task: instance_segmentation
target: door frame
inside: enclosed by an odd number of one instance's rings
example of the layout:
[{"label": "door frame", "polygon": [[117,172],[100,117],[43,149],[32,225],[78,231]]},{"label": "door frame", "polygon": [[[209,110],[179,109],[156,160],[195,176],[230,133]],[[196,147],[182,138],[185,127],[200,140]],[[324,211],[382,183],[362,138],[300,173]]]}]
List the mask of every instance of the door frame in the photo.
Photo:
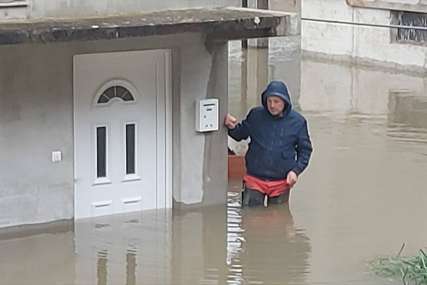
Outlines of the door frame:
[{"label": "door frame", "polygon": [[[160,183],[164,183],[164,187],[165,191],[163,201],[165,207],[159,207],[159,203],[163,203],[159,198],[159,194],[157,197],[157,205],[158,209],[163,208],[172,208],[173,204],[173,130],[173,119],[172,82],[173,82],[172,71],[172,49],[156,49],[158,50],[162,50],[165,58],[165,81],[163,85],[158,82],[160,88],[165,88],[164,106],[165,132],[164,131],[165,139],[165,149],[164,153],[165,167],[164,173],[165,177],[163,178],[158,175],[156,184],[158,189]],[[157,122],[162,114],[157,109]],[[157,102],[157,108],[159,108],[159,102]],[[161,192],[157,191],[157,195]]]},{"label": "door frame", "polygon": [[[156,158],[157,177],[156,180],[156,205],[158,209],[167,208],[172,208],[173,204],[173,137],[172,128],[173,124],[172,119],[173,119],[172,82],[172,49],[151,49],[163,52],[164,60],[165,82],[157,81],[157,88],[164,89],[165,98],[159,98],[156,95],[156,123],[160,120],[164,120],[165,132],[159,132],[160,130],[156,127],[156,139],[160,135],[164,135],[165,143],[164,158],[157,151]],[[141,50],[112,51],[93,53],[81,53],[73,55],[73,76],[72,80],[73,108],[73,195],[74,205],[73,218],[76,219],[76,207],[77,203],[76,194],[76,184],[77,180],[76,175],[77,171],[76,158],[77,153],[75,148],[77,139],[76,134],[76,113],[77,103],[75,75],[76,75],[76,57],[80,55],[115,53],[136,52],[142,52],[150,50]],[[162,166],[158,164],[159,159],[165,159],[164,170],[159,172]],[[159,77],[160,70],[156,67],[156,77]],[[162,186],[165,190],[163,194],[159,190]]]}]

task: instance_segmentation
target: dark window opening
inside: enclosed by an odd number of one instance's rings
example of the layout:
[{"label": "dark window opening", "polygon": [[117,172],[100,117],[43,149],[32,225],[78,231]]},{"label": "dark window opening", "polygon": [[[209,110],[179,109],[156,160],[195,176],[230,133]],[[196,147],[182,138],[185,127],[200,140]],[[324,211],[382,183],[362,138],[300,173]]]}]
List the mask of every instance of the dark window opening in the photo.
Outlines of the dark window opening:
[{"label": "dark window opening", "polygon": [[97,167],[97,178],[101,178],[106,177],[106,138],[107,140],[106,133],[106,127],[97,127],[96,130],[96,145]]},{"label": "dark window opening", "polygon": [[[397,28],[392,30],[392,41],[404,43],[427,44],[427,31],[418,29]],[[427,14],[425,13],[408,12],[400,11],[392,12],[392,24],[396,25],[405,26],[412,27],[410,26],[421,27],[427,27]]]},{"label": "dark window opening", "polygon": [[135,165],[135,124],[126,124],[126,174],[136,174]]}]

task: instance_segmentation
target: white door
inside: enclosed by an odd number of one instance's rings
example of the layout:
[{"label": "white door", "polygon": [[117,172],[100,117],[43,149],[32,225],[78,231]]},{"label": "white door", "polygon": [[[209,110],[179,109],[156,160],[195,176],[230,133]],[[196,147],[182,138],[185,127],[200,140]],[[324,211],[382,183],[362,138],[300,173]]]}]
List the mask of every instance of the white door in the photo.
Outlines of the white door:
[{"label": "white door", "polygon": [[74,125],[75,153],[74,169],[75,175],[75,219],[150,209],[171,207],[171,129],[170,78],[169,70],[170,54],[167,50],[151,50],[149,51],[123,52],[78,55],[74,57]]}]

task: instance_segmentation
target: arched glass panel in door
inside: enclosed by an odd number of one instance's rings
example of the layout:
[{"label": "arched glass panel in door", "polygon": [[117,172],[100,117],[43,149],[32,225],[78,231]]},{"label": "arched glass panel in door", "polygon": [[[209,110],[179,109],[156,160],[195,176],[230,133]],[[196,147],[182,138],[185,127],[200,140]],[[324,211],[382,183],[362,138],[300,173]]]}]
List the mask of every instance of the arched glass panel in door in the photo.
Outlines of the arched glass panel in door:
[{"label": "arched glass panel in door", "polygon": [[106,104],[110,102],[113,98],[121,99],[125,102],[130,102],[135,100],[135,99],[131,92],[126,88],[122,86],[117,85],[108,88],[98,97],[97,104]]}]

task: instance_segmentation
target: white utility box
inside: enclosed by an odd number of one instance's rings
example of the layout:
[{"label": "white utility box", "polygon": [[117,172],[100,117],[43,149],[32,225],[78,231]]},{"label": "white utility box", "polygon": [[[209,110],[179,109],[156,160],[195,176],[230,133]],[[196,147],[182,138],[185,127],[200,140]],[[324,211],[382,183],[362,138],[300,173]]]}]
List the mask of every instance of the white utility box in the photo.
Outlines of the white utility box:
[{"label": "white utility box", "polygon": [[196,131],[201,132],[219,131],[219,100],[216,98],[211,98],[207,99],[196,100]]}]

